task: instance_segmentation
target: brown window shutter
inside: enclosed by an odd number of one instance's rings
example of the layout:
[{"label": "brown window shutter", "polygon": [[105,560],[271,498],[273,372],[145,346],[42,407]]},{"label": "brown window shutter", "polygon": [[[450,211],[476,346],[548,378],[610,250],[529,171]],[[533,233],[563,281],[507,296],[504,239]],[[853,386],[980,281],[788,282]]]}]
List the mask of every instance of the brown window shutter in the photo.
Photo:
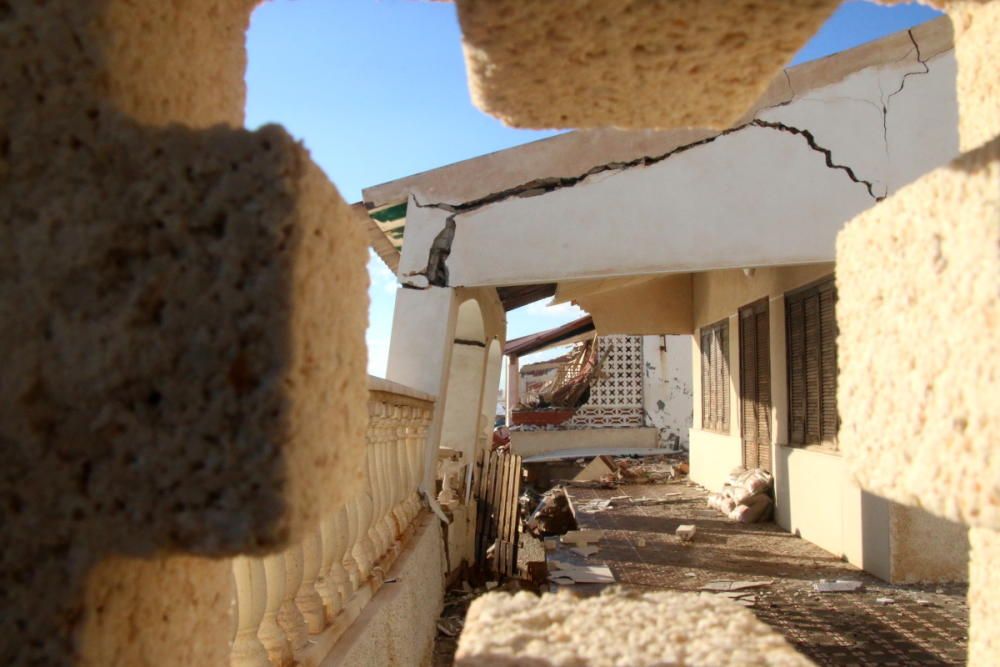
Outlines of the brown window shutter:
[{"label": "brown window shutter", "polygon": [[821,348],[820,360],[821,384],[821,440],[825,442],[835,442],[839,426],[836,397],[837,391],[837,350],[836,346],[837,328],[835,311],[836,293],[832,288],[820,292],[820,326]]},{"label": "brown window shutter", "polygon": [[758,306],[755,310],[755,328],[757,379],[757,401],[756,405],[757,415],[756,419],[759,467],[771,471],[770,450],[771,431],[770,426],[771,392],[770,383],[769,314],[766,301],[762,307]]},{"label": "brown window shutter", "polygon": [[770,374],[769,351],[769,316],[768,303],[765,299],[739,309],[740,331],[740,388],[741,410],[741,433],[744,466],[748,468],[762,468],[770,470]]},{"label": "brown window shutter", "polygon": [[786,295],[786,314],[789,400],[789,427],[791,444],[835,443],[839,422],[836,400],[837,382],[837,357],[836,292],[834,280],[830,278],[817,285]]},{"label": "brown window shutter", "polygon": [[700,339],[701,371],[701,391],[702,429],[710,428],[712,417],[710,407],[711,385],[711,377],[710,373],[711,367],[710,357],[711,337],[710,333],[702,328]]},{"label": "brown window shutter", "polygon": [[748,468],[757,467],[757,411],[756,407],[757,397],[756,377],[757,373],[756,342],[756,330],[752,309],[741,309],[739,334],[740,338],[740,391],[741,435],[743,442],[743,463]]},{"label": "brown window shutter", "polygon": [[787,322],[788,369],[789,385],[789,436],[791,444],[805,444],[805,396],[804,373],[804,314],[801,300],[788,303],[786,316]]},{"label": "brown window shutter", "polygon": [[812,443],[820,441],[820,347],[819,308],[818,297],[814,294],[804,299],[805,341],[805,390],[806,407],[805,432],[806,442]]},{"label": "brown window shutter", "polygon": [[728,319],[713,325],[702,328],[700,333],[702,372],[702,429],[727,431],[728,427],[729,387],[728,358]]},{"label": "brown window shutter", "polygon": [[720,382],[719,393],[720,412],[719,419],[720,430],[728,433],[730,424],[730,383],[729,360],[729,328],[727,319],[720,324],[718,331],[720,356],[718,365]]}]

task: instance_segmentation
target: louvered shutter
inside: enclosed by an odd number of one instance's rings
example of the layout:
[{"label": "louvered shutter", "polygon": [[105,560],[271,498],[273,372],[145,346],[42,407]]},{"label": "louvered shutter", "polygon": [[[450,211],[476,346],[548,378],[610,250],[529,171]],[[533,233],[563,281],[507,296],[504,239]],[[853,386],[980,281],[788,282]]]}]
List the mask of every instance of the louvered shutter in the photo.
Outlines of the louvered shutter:
[{"label": "louvered shutter", "polygon": [[713,325],[702,328],[700,338],[701,345],[702,411],[702,428],[717,431],[726,431],[728,427],[729,392],[728,351],[728,319]]},{"label": "louvered shutter", "polygon": [[836,293],[831,284],[827,289],[820,291],[819,297],[820,319],[820,333],[821,415],[821,441],[835,442],[839,425],[836,399],[837,387],[837,364],[836,345],[837,329],[835,311]]},{"label": "louvered shutter", "polygon": [[756,354],[756,330],[752,308],[740,310],[740,326],[739,330],[740,342],[740,391],[741,435],[743,450],[743,465],[748,468],[757,467],[758,458],[757,449],[756,370],[757,359]]},{"label": "louvered shutter", "polygon": [[839,424],[836,400],[837,381],[836,316],[836,290],[832,277],[817,285],[786,295],[786,308],[789,432],[790,444],[835,443]]},{"label": "louvered shutter", "polygon": [[757,429],[758,457],[758,467],[771,471],[770,445],[771,437],[770,420],[771,406],[770,370],[769,313],[766,300],[762,307],[758,306],[755,310],[756,343],[757,415],[756,425]]}]

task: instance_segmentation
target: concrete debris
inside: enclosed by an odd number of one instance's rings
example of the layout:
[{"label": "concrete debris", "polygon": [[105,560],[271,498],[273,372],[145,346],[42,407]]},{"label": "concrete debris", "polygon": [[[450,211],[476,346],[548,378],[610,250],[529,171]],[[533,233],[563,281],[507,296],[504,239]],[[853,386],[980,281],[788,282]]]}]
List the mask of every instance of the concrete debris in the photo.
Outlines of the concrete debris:
[{"label": "concrete debris", "polygon": [[678,526],[675,533],[681,541],[688,542],[692,540],[697,532],[696,526],[691,524],[683,524]]},{"label": "concrete debris", "polygon": [[885,597],[880,597],[876,599],[876,603],[882,605],[890,605],[895,603],[895,600],[893,598]]},{"label": "concrete debris", "polygon": [[854,580],[841,580],[829,581],[824,579],[814,583],[814,589],[818,592],[824,593],[831,592],[851,592],[861,590],[864,586],[863,582]]},{"label": "concrete debris", "polygon": [[591,460],[589,464],[574,477],[572,481],[586,481],[590,482],[603,480],[606,477],[615,475],[618,469],[618,467],[610,456],[603,455],[598,456]]},{"label": "concrete debris", "polygon": [[437,623],[437,628],[439,633],[449,637],[457,637],[462,631],[464,623],[462,618],[458,617],[449,617],[439,619]]},{"label": "concrete debris", "polygon": [[616,582],[613,575],[608,566],[581,566],[559,563],[559,569],[550,573],[549,580],[560,585],[570,585],[587,583],[608,584]]},{"label": "concrete debris", "polygon": [[647,546],[647,543],[645,539],[639,538],[636,542],[636,546],[640,548],[643,548]]},{"label": "concrete debris", "polygon": [[576,527],[576,522],[573,516],[567,496],[562,488],[558,487],[545,493],[535,510],[528,519],[525,524],[527,531],[538,537],[543,537],[562,534]]},{"label": "concrete debris", "polygon": [[591,545],[584,545],[579,547],[572,547],[570,550],[584,557],[588,557],[598,552],[599,551],[599,547]]},{"label": "concrete debris", "polygon": [[604,530],[573,530],[565,533],[561,538],[562,544],[570,544],[579,546],[599,541],[603,538]]},{"label": "concrete debris", "polygon": [[700,590],[717,592],[724,591],[737,591],[768,587],[774,584],[774,580],[758,581],[741,581],[719,580],[710,582],[701,587]]}]

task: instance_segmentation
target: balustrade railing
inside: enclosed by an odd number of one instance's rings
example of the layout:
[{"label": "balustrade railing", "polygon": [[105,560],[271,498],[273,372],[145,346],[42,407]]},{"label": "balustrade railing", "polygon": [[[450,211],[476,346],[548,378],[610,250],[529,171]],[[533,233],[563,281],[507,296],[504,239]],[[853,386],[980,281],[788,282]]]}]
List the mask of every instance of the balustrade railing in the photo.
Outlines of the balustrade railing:
[{"label": "balustrade railing", "polygon": [[264,557],[238,557],[232,562],[236,607],[230,667],[273,667],[319,665],[379,588],[423,506],[417,490],[422,478],[423,453],[433,410],[433,397],[370,375],[364,480],[356,495],[326,517],[298,543],[287,548],[284,552]]}]

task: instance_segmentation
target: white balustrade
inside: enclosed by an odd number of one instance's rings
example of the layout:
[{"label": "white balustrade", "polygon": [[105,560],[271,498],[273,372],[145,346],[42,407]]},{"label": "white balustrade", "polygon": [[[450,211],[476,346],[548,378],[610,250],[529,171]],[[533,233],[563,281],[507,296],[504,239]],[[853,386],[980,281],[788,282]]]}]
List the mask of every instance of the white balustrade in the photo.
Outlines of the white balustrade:
[{"label": "white balustrade", "polygon": [[365,474],[357,492],[284,551],[263,557],[238,557],[233,560],[232,574],[236,599],[235,623],[230,667],[292,667],[307,652],[330,648],[383,582],[423,504],[418,493],[427,434],[433,411],[433,398],[386,381],[370,378],[369,417],[363,470]]}]

